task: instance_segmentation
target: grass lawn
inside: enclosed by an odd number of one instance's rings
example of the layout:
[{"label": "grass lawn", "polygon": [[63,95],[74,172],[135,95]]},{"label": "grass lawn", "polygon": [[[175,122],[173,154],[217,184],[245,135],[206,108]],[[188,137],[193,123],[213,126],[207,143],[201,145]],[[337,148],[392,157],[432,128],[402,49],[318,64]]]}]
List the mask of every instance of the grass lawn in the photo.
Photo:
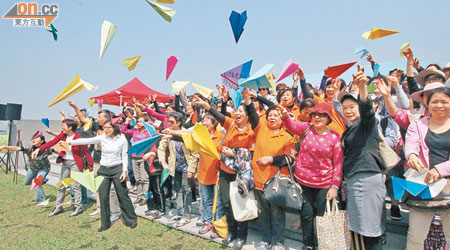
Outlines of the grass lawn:
[{"label": "grass lawn", "polygon": [[0,249],[225,249],[226,247],[160,224],[142,218],[138,218],[138,228],[130,229],[124,226],[121,221],[117,221],[109,230],[100,233],[96,232],[100,225],[100,218],[91,219],[87,214],[94,210],[95,203],[90,201],[87,206],[87,212],[73,218],[68,217],[72,210],[71,207],[66,207],[64,213],[51,218],[47,217],[54,207],[56,192],[55,187],[47,185],[44,186],[47,197],[51,199],[48,207],[37,207],[34,202],[35,192],[30,190],[29,186],[23,185],[23,176],[19,176],[18,184],[12,183],[13,175],[0,172]]}]

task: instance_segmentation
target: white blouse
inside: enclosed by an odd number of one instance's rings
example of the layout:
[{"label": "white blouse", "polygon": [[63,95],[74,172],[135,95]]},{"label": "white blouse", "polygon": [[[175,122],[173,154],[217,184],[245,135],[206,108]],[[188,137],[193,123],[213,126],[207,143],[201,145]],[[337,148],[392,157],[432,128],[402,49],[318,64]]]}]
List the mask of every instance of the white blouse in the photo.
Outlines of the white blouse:
[{"label": "white blouse", "polygon": [[128,147],[128,143],[124,135],[118,135],[112,138],[104,134],[91,138],[84,138],[76,139],[71,142],[71,145],[81,145],[96,144],[100,144],[101,148],[101,156],[100,165],[103,166],[108,166],[108,167],[120,164],[124,165],[123,166],[123,171],[127,171],[128,167],[128,153],[127,155]]}]

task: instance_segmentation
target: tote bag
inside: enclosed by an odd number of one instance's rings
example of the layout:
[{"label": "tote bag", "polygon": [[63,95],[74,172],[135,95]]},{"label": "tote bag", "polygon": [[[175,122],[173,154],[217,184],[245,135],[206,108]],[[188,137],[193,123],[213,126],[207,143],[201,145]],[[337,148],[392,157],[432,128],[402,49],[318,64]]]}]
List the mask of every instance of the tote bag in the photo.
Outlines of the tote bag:
[{"label": "tote bag", "polygon": [[[336,199],[333,199],[333,201],[327,201],[326,210],[323,216],[316,216],[316,227],[318,242],[318,246],[320,250],[346,250],[350,249],[351,245],[351,235],[347,225],[347,213],[343,210],[339,210],[337,204]],[[330,202],[332,202],[332,209],[330,209]]]},{"label": "tote bag", "polygon": [[236,181],[232,181],[234,182],[230,182],[230,191],[229,191],[232,210],[236,221],[242,222],[254,219],[258,217],[258,211],[257,202],[255,198],[254,191],[249,191],[246,197],[242,197],[238,190],[238,185]]}]

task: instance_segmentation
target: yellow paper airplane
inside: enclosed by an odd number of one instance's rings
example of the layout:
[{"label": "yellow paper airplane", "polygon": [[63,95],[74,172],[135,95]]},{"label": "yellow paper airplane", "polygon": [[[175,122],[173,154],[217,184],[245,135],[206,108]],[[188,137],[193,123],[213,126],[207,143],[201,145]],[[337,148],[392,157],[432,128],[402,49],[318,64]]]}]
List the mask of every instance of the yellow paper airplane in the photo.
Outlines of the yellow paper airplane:
[{"label": "yellow paper airplane", "polygon": [[210,134],[208,130],[203,124],[197,123],[194,127],[192,133],[182,134],[183,140],[187,148],[198,152],[206,154],[217,159],[220,159],[218,154],[217,147],[212,140]]},{"label": "yellow paper airplane", "polygon": [[70,185],[74,183],[74,179],[73,179],[69,177],[70,178],[66,178],[56,184],[58,186],[64,185],[66,188],[70,186]]},{"label": "yellow paper airplane", "polygon": [[173,4],[176,2],[173,0],[155,0],[156,3],[169,4]]},{"label": "yellow paper airplane", "polygon": [[101,30],[101,41],[100,60],[101,60],[114,35],[117,29],[117,26],[116,26],[110,22],[105,20],[102,25]]},{"label": "yellow paper airplane", "polygon": [[214,90],[211,89],[197,84],[196,83],[192,83],[192,86],[196,88],[196,89],[203,97],[208,98],[209,98],[211,94]]},{"label": "yellow paper airplane", "polygon": [[128,67],[128,71],[130,71],[134,70],[141,56],[137,56],[129,58],[123,60],[122,66],[123,65],[125,66]]},{"label": "yellow paper airplane", "polygon": [[404,56],[403,52],[410,47],[410,42],[406,42],[408,43],[403,44],[401,48],[400,49],[400,56]]},{"label": "yellow paper airplane", "polygon": [[89,118],[88,122],[87,122],[83,125],[83,129],[84,131],[88,131],[92,126],[92,118]]},{"label": "yellow paper airplane", "polygon": [[67,98],[79,92],[85,88],[89,90],[89,91],[93,89],[94,87],[93,85],[81,79],[80,78],[78,73],[76,76],[64,89],[48,106],[49,107],[50,107]]},{"label": "yellow paper airplane", "polygon": [[172,93],[175,93],[179,91],[189,84],[190,83],[192,82],[189,81],[174,81],[172,84]]},{"label": "yellow paper airplane", "polygon": [[95,99],[88,99],[88,102],[90,106],[91,108],[96,101]]},{"label": "yellow paper airplane", "polygon": [[77,182],[84,186],[88,189],[95,193],[98,189],[102,182],[104,178],[103,176],[98,176],[94,178],[94,173],[92,172],[80,172],[72,171],[71,173],[71,177]]},{"label": "yellow paper airplane", "polygon": [[152,2],[148,0],[146,0],[152,7],[155,11],[157,11],[159,15],[165,19],[166,21],[170,22],[172,21],[172,17],[175,15],[176,11],[172,9],[165,6],[159,4],[155,2]]},{"label": "yellow paper airplane", "polygon": [[399,31],[390,30],[375,28],[374,28],[370,31],[364,32],[362,35],[363,38],[372,40],[380,38],[386,36],[394,34],[399,33]]},{"label": "yellow paper airplane", "polygon": [[53,149],[56,151],[60,152],[65,151],[70,151],[70,147],[68,143],[64,141],[60,141]]},{"label": "yellow paper airplane", "polygon": [[275,77],[273,73],[270,73],[266,75],[266,76],[269,81],[271,85],[271,86],[270,90],[273,91],[275,90],[274,85],[274,81]]}]

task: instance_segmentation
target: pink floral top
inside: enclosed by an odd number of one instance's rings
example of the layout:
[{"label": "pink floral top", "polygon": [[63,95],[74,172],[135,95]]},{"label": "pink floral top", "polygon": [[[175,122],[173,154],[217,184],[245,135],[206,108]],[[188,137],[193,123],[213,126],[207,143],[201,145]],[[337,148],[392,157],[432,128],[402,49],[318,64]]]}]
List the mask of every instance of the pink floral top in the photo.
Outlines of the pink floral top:
[{"label": "pink floral top", "polygon": [[[307,133],[299,151],[297,158],[296,168],[294,174],[297,181],[301,184],[309,187],[318,188],[330,188],[333,186],[339,187],[342,180],[342,175],[343,155],[340,137],[338,133],[332,130],[328,133],[323,135],[318,134],[315,129],[312,127]],[[292,133],[301,137],[310,124],[306,122],[295,122],[288,117],[282,120],[287,129]]]}]

